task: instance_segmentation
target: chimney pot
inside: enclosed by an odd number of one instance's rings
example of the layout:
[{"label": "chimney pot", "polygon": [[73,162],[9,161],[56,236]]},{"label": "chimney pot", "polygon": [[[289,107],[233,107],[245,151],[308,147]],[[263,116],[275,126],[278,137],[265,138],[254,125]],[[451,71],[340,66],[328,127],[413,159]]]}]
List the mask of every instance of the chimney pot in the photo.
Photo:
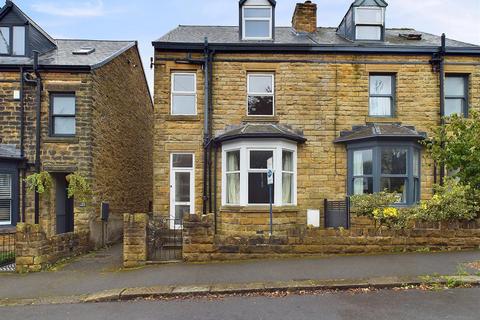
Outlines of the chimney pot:
[{"label": "chimney pot", "polygon": [[303,3],[297,3],[296,6],[295,11],[292,18],[292,27],[298,32],[314,33],[317,29],[317,5],[308,0]]}]

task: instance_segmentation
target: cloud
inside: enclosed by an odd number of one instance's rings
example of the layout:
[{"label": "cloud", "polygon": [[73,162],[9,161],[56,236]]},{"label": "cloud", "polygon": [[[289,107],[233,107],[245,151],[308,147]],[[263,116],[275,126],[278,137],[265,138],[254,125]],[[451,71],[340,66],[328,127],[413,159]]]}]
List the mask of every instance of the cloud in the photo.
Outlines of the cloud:
[{"label": "cloud", "polygon": [[103,0],[93,0],[91,1],[63,1],[60,3],[51,1],[39,2],[32,5],[32,9],[38,12],[56,16],[69,17],[97,17],[104,16],[106,13],[104,6]]}]

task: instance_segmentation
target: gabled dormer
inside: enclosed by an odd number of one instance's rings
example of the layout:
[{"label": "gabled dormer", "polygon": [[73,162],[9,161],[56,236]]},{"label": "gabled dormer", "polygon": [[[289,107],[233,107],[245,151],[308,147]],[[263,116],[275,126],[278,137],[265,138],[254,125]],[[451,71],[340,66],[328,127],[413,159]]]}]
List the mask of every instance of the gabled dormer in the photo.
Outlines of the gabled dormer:
[{"label": "gabled dormer", "polygon": [[351,41],[384,41],[385,35],[385,12],[388,5],[384,0],[356,0],[350,7],[337,30],[337,34]]},{"label": "gabled dormer", "polygon": [[21,56],[31,57],[33,51],[39,51],[40,53],[44,53],[56,48],[55,41],[32,20],[17,6],[12,1],[7,0],[4,6],[0,11],[0,56],[8,56],[23,57]]},{"label": "gabled dormer", "polygon": [[239,0],[239,24],[240,40],[273,40],[275,31],[275,12],[276,0]]}]

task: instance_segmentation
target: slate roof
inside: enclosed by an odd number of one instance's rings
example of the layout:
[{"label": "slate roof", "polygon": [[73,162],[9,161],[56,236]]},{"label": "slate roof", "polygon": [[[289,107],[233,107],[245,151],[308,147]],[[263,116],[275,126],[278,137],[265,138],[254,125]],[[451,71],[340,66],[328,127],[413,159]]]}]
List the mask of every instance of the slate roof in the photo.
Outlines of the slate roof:
[{"label": "slate roof", "polygon": [[17,160],[21,159],[21,157],[20,150],[16,149],[17,148],[13,145],[0,144],[0,159],[8,159]]},{"label": "slate roof", "polygon": [[235,126],[227,128],[224,132],[216,136],[214,140],[217,143],[238,139],[250,138],[268,138],[285,139],[294,141],[300,143],[306,142],[306,139],[301,131],[296,130],[288,126],[278,124],[248,123],[240,126]]},{"label": "slate roof", "polygon": [[339,138],[335,139],[334,143],[343,143],[356,142],[366,140],[387,138],[388,139],[393,139],[400,138],[403,140],[407,139],[416,140],[422,140],[426,138],[426,133],[418,132],[414,127],[408,126],[404,126],[397,124],[369,124],[364,126],[359,126],[353,127],[351,131],[346,131],[342,132]]},{"label": "slate roof", "polygon": [[[127,50],[136,45],[136,41],[119,41],[97,40],[89,40],[62,39],[54,41],[58,48],[38,56],[40,67],[53,67],[57,66],[70,67],[88,67],[94,69],[100,67]],[[0,56],[0,65],[20,65],[31,66],[34,59],[27,57],[18,57]],[[93,53],[86,55],[79,55],[71,53],[83,47],[91,47],[95,49]]]},{"label": "slate roof", "polygon": [[[302,33],[296,33],[292,27],[275,27],[275,40],[262,41],[242,40],[239,37],[239,28],[236,26],[207,26],[181,25],[152,43],[160,48],[164,44],[172,43],[187,44],[203,44],[207,36],[209,44],[250,44],[296,45],[319,46],[333,46],[376,47],[380,46],[385,47],[440,47],[442,37],[408,28],[386,28],[385,42],[354,42],[347,40],[336,34],[336,28],[328,27],[319,27],[315,33],[308,34]],[[474,48],[480,50],[480,46],[449,39],[446,42],[447,47],[458,48]],[[399,36],[399,34],[412,33],[423,35],[421,40],[409,40]]]}]

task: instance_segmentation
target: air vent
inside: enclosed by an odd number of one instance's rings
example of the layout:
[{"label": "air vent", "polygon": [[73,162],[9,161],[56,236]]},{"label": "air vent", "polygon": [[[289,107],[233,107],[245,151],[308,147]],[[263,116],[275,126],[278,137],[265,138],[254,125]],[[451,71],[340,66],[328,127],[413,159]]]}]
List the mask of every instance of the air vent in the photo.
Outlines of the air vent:
[{"label": "air vent", "polygon": [[401,33],[398,35],[402,38],[409,40],[422,40],[422,34],[418,33]]},{"label": "air vent", "polygon": [[72,52],[74,55],[88,55],[94,52],[95,52],[95,48],[89,47],[83,47],[81,48],[76,50]]}]

